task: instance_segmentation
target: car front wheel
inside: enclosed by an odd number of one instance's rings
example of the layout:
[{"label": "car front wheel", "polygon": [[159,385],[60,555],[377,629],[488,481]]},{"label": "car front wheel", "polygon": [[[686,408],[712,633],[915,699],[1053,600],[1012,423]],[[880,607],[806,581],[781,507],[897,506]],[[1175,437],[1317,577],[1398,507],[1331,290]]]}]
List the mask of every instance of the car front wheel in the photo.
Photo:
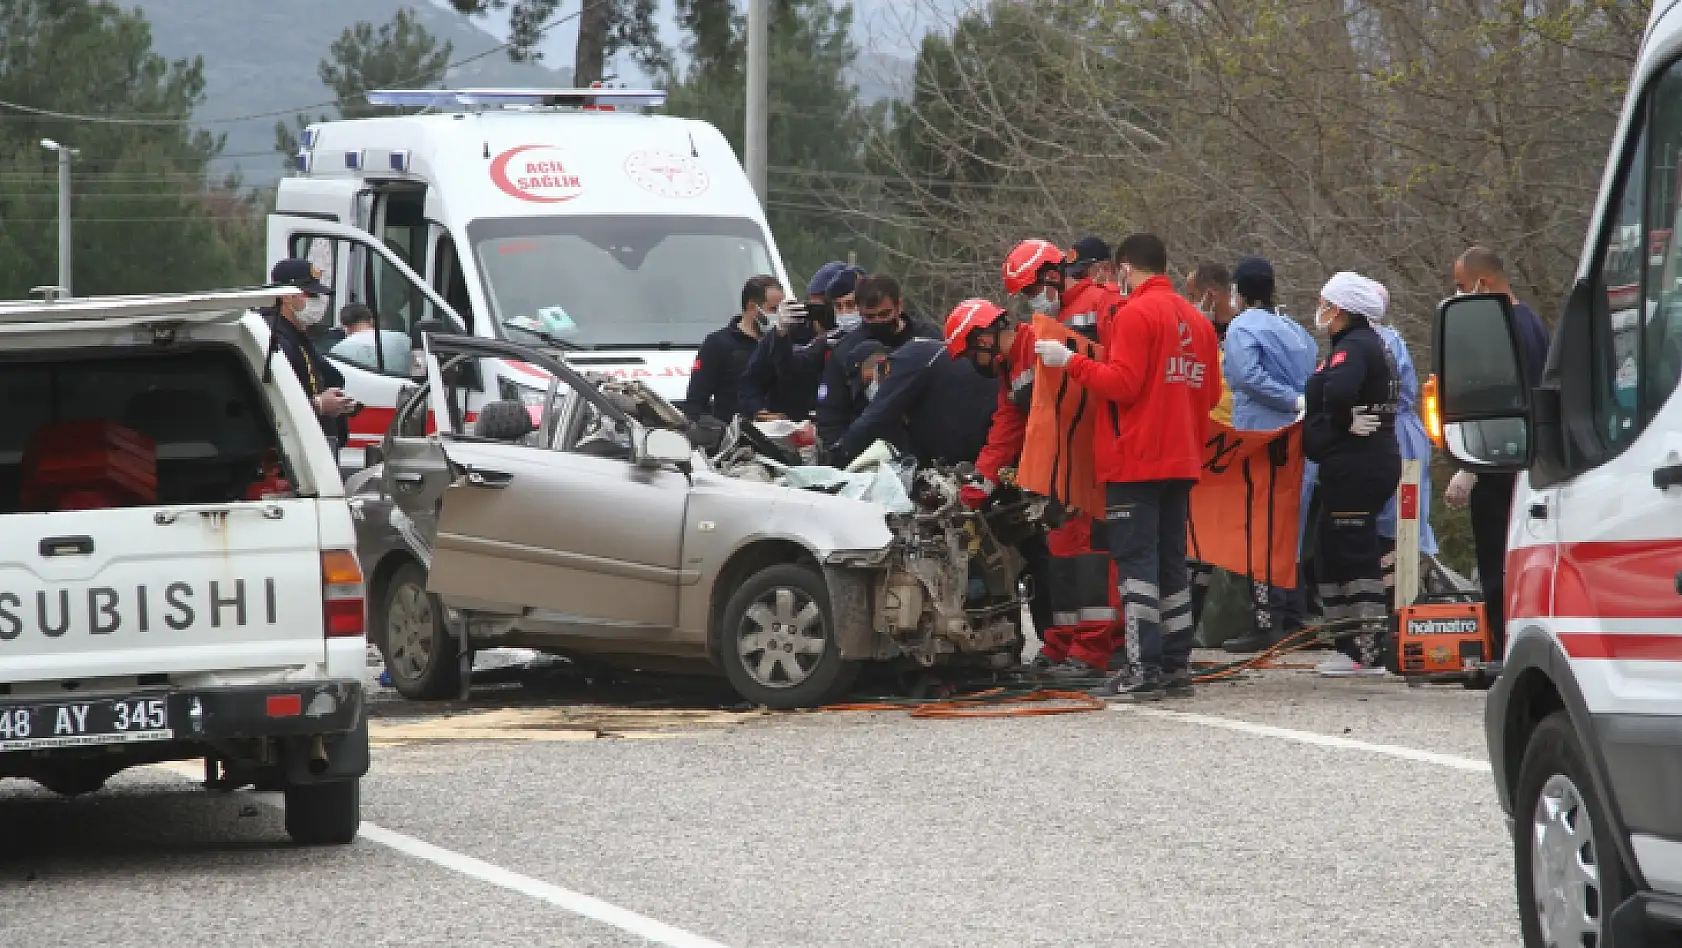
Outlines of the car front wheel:
[{"label": "car front wheel", "polygon": [[399,568],[388,584],[382,606],[379,633],[383,656],[392,684],[402,696],[411,700],[437,700],[456,696],[461,684],[458,643],[445,624],[440,601],[426,590],[426,573],[419,565],[411,563]]},{"label": "car front wheel", "polygon": [[1605,945],[1611,913],[1630,895],[1633,885],[1623,866],[1604,806],[1599,798],[1580,741],[1567,713],[1561,710],[1547,717],[1532,735],[1520,768],[1515,805],[1515,873],[1524,942],[1527,948],[1578,948]]},{"label": "car front wheel", "polygon": [[750,702],[778,710],[820,706],[844,695],[859,672],[859,662],[843,661],[832,620],[827,589],[821,576],[807,566],[777,565],[753,574],[731,597],[722,615],[720,655],[726,676],[737,692]]}]

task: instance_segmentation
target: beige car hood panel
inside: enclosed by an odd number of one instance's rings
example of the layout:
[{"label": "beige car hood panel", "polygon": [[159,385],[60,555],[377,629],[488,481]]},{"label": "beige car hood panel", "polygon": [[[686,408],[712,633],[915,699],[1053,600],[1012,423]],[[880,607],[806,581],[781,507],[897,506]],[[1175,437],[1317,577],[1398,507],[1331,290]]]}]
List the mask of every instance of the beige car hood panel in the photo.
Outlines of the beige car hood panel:
[{"label": "beige car hood panel", "polygon": [[711,523],[720,545],[734,548],[754,539],[774,537],[796,541],[820,558],[837,550],[877,550],[887,547],[893,537],[886,523],[884,508],[878,504],[816,492],[748,481],[709,472],[696,472],[689,513],[691,521]]}]

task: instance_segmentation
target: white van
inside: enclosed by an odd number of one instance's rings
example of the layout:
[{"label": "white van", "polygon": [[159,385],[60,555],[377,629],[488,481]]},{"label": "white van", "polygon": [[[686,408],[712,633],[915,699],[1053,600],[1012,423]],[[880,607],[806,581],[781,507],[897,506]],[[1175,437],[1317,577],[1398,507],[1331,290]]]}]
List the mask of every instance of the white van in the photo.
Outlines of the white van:
[{"label": "white van", "polygon": [[[316,333],[321,350],[333,358],[339,309],[355,301],[372,307],[384,338],[371,350],[379,365],[336,357],[349,393],[366,407],[350,420],[352,450],[379,442],[413,373],[410,362],[392,366],[386,352],[417,349],[421,324],[437,319],[441,331],[524,342],[551,341],[576,368],[643,380],[669,400],[682,399],[699,342],[739,314],[741,286],[754,274],[786,275],[761,207],[725,136],[705,122],[643,113],[633,107],[662,105],[665,93],[606,89],[540,90],[382,91],[368,94],[372,105],[429,107],[427,114],[319,123],[304,130],[295,176],[281,180],[268,233],[268,256],[311,258],[336,292]],[[548,376],[522,363],[498,363],[493,376],[481,379],[469,415],[484,402],[513,398],[540,405]]]},{"label": "white van", "polygon": [[1488,697],[1485,725],[1495,784],[1513,829],[1517,893],[1526,945],[1654,946],[1682,942],[1682,396],[1682,246],[1675,157],[1682,149],[1682,1],[1658,0],[1647,28],[1569,298],[1558,318],[1546,372],[1535,389],[1525,380],[1510,302],[1483,294],[1446,301],[1439,310],[1434,348],[1445,443],[1457,460],[1479,472],[1519,472],[1509,535],[1505,577],[1507,648],[1503,673]]}]

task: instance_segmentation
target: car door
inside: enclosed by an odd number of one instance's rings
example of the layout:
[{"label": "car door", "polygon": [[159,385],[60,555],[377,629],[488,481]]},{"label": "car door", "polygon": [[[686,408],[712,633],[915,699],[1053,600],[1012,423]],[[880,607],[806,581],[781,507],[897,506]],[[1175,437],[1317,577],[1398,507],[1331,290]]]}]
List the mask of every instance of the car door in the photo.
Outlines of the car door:
[{"label": "car door", "polygon": [[[690,486],[688,476],[676,470],[641,467],[628,457],[605,457],[552,449],[532,437],[518,443],[495,441],[455,429],[459,422],[440,420],[438,443],[454,475],[443,492],[429,585],[445,601],[462,607],[522,611],[565,632],[591,636],[664,636],[676,625],[679,589],[696,578],[682,570],[682,539]],[[429,382],[448,393],[435,375],[440,365],[470,354],[483,361],[515,359],[543,368],[570,389],[564,396],[587,400],[600,412],[617,413],[588,382],[547,354],[505,342],[432,337],[428,362]],[[635,427],[620,413],[617,421],[631,431]]]},{"label": "car door", "polygon": [[383,490],[391,505],[391,526],[429,570],[431,566],[440,510],[445,491],[454,477],[432,421],[435,416],[449,418],[449,412],[433,410],[435,390],[430,386],[408,393],[407,400],[399,403],[396,417],[387,431],[383,445]]}]

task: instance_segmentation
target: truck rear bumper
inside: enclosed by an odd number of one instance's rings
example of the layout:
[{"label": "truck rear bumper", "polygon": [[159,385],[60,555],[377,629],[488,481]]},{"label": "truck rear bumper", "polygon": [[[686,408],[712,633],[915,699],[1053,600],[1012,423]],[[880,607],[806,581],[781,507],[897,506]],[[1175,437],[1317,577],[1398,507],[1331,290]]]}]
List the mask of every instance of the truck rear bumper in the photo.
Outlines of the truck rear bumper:
[{"label": "truck rear bumper", "polygon": [[193,740],[227,740],[251,738],[308,736],[345,733],[359,727],[365,716],[365,694],[362,682],[349,680],[334,680],[317,682],[184,690],[168,694],[177,738]]}]

